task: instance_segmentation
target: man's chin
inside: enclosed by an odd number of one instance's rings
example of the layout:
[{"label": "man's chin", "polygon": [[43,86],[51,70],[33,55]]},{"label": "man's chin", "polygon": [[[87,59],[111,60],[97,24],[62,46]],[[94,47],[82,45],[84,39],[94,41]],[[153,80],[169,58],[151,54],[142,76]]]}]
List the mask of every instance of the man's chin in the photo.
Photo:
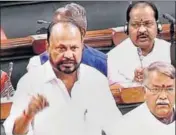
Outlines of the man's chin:
[{"label": "man's chin", "polygon": [[75,72],[77,70],[64,70],[63,73],[67,74],[71,74]]},{"label": "man's chin", "polygon": [[69,65],[66,66],[62,65],[58,65],[57,67],[58,71],[59,71],[66,74],[71,74],[75,72],[75,70],[76,72],[80,65],[81,64],[79,64],[71,66]]},{"label": "man's chin", "polygon": [[151,43],[147,41],[141,42],[140,41],[138,42],[137,43],[140,48],[145,48],[149,47],[149,46]]},{"label": "man's chin", "polygon": [[66,68],[62,69],[63,68],[58,68],[59,71],[66,74],[71,74],[75,72],[76,71],[75,67],[74,69],[70,68]]},{"label": "man's chin", "polygon": [[156,113],[158,118],[167,118],[169,114],[169,110],[165,108],[163,108],[159,110],[158,109],[157,113]]},{"label": "man's chin", "polygon": [[76,67],[63,67],[61,66],[57,68],[60,72],[67,74],[71,74],[75,72],[77,69]]}]

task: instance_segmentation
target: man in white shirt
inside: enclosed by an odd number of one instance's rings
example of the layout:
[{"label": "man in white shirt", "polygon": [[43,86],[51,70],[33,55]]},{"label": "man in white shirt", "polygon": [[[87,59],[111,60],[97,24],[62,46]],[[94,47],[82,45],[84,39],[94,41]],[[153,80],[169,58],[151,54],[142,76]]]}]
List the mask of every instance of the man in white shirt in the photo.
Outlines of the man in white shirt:
[{"label": "man in white shirt", "polygon": [[65,6],[60,13],[60,19],[54,22],[52,22],[48,29],[48,41],[47,50],[49,54],[49,61],[24,75],[20,80],[18,84],[13,103],[10,114],[4,123],[5,130],[7,134],[25,134],[48,135],[66,135],[101,134],[102,130],[107,133],[111,132],[111,128],[118,120],[121,116],[120,112],[117,108],[114,100],[109,88],[108,81],[105,76],[95,69],[81,63],[82,52],[83,48],[83,39],[86,33],[84,19],[85,12],[84,8],[79,5],[73,3]]},{"label": "man in white shirt", "polygon": [[170,62],[170,43],[161,39],[156,38],[157,34],[161,31],[161,26],[158,21],[158,13],[157,9],[153,3],[145,1],[141,2],[141,1],[131,3],[127,10],[127,19],[126,32],[129,36],[129,37],[113,49],[108,53],[108,73],[109,83],[112,84],[117,83],[123,86],[124,81],[125,82],[133,82],[142,83],[143,79],[143,69],[151,63],[157,61],[163,61],[171,63]]},{"label": "man in white shirt", "polygon": [[116,127],[114,132],[113,135],[130,135],[128,134],[135,135],[175,135],[175,117],[176,119],[175,110],[175,68],[170,64],[162,62],[154,62],[148,67],[144,70],[144,86],[146,90],[145,91],[145,102],[138,107],[127,114],[126,114]]}]

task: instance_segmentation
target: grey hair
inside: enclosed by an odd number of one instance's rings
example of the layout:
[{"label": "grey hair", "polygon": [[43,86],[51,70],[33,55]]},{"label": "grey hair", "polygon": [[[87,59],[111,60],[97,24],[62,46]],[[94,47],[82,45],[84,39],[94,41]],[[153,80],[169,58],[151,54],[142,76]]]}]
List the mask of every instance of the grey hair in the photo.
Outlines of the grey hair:
[{"label": "grey hair", "polygon": [[71,23],[77,27],[80,31],[82,39],[85,35],[87,30],[87,25],[86,10],[82,6],[75,3],[70,3],[72,4],[68,4],[63,7],[58,8],[55,12],[53,18],[53,19],[47,30],[47,40],[49,44],[49,41],[52,29],[54,25],[60,22],[66,22]]},{"label": "grey hair", "polygon": [[165,75],[171,78],[171,79],[175,79],[175,70],[174,66],[173,66],[169,63],[159,61],[155,62],[149,65],[144,71],[144,84],[148,78],[148,76],[149,72],[154,71],[156,71]]},{"label": "grey hair", "polygon": [[57,22],[67,20],[65,21],[70,22],[77,26],[80,30],[82,35],[84,36],[87,30],[87,21],[86,12],[85,8],[78,4],[74,3],[71,3],[64,6],[65,7],[58,8],[55,12],[53,17],[53,21]]}]

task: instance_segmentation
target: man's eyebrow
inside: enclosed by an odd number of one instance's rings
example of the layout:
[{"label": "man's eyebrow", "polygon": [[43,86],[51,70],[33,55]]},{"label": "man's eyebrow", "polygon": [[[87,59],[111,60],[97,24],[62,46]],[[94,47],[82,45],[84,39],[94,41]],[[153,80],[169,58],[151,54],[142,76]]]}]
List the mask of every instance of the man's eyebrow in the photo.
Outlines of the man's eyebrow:
[{"label": "man's eyebrow", "polygon": [[66,47],[66,45],[62,44],[57,44],[56,47]]},{"label": "man's eyebrow", "polygon": [[141,20],[135,19],[130,22],[153,22],[153,20],[142,20],[144,19]]},{"label": "man's eyebrow", "polygon": [[154,87],[173,87],[173,85],[164,85],[160,86],[162,85],[157,85],[153,84]]}]

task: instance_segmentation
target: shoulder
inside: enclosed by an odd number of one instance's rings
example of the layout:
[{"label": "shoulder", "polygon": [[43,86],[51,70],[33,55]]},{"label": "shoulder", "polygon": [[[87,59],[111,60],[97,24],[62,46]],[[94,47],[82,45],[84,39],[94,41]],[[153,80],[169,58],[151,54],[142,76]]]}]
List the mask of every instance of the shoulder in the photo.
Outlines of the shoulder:
[{"label": "shoulder", "polygon": [[41,56],[37,55],[32,57],[29,59],[29,63],[30,61],[32,65],[34,63],[39,63],[40,65],[40,57]]},{"label": "shoulder", "polygon": [[107,74],[107,55],[102,52],[99,51],[93,48],[86,46],[85,46],[82,59],[82,63],[83,63],[90,66],[95,68],[101,72],[106,76]]},{"label": "shoulder", "polygon": [[170,51],[171,43],[166,41],[165,40],[156,38],[155,40],[156,50],[160,55],[161,52],[165,52],[165,56],[166,54],[170,59]]},{"label": "shoulder", "polygon": [[147,110],[145,109],[148,109],[146,103],[145,102],[143,103],[131,111],[129,112],[125,115],[124,114],[124,119],[140,119],[140,117],[143,118],[146,113],[143,113]]},{"label": "shoulder", "polygon": [[117,55],[121,55],[126,51],[128,51],[126,50],[130,48],[128,47],[133,47],[132,44],[131,40],[129,39],[131,38],[128,38],[126,39],[120,43],[120,44],[116,46],[111,50],[107,53],[108,57],[112,57],[111,56],[113,57]]},{"label": "shoulder", "polygon": [[27,70],[29,71],[29,70],[39,66],[41,65],[40,58],[40,56],[38,55],[36,56],[34,56],[29,59],[29,62],[27,66]]},{"label": "shoulder", "polygon": [[30,85],[34,85],[34,86],[43,82],[44,80],[43,81],[45,73],[44,68],[43,66],[39,66],[34,68],[30,71],[29,71],[21,77],[18,83],[17,87],[21,86],[26,85],[25,87],[28,87]]},{"label": "shoulder", "polygon": [[95,57],[101,60],[106,60],[107,59],[107,55],[100,51],[94,48],[90,47],[86,45],[85,44],[84,53],[83,51],[83,56],[86,55],[88,55],[90,57]]},{"label": "shoulder", "polygon": [[156,38],[155,41],[157,45],[162,45],[163,46],[170,47],[171,43],[162,39]]},{"label": "shoulder", "polygon": [[85,79],[87,81],[93,82],[93,83],[104,80],[107,80],[106,76],[104,75],[98,70],[88,65],[82,63],[80,66],[80,69],[83,76],[82,75],[83,79]]}]

